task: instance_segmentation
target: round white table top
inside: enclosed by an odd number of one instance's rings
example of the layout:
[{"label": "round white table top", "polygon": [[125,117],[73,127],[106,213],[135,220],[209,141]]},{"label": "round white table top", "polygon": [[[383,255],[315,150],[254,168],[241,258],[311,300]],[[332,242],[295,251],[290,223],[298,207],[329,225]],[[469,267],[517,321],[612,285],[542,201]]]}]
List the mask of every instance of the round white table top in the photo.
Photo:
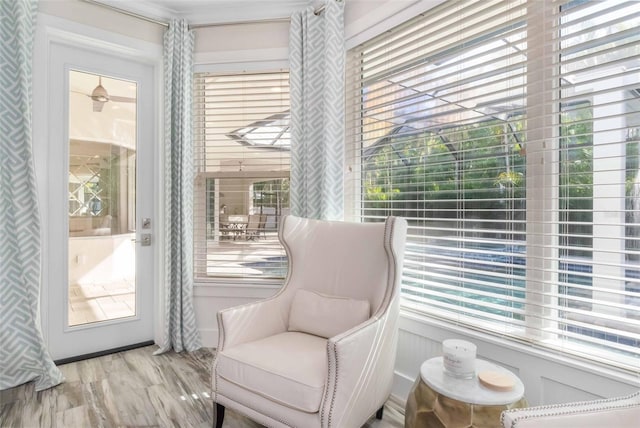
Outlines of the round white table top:
[{"label": "round white table top", "polygon": [[[476,359],[476,375],[471,379],[459,379],[446,374],[444,370],[442,357],[435,357],[424,362],[421,367],[420,374],[422,381],[435,391],[447,397],[466,403],[480,405],[505,405],[513,403],[521,399],[524,394],[524,386],[520,379],[510,371],[493,363],[484,360]],[[483,385],[479,382],[477,374],[484,371],[493,371],[512,378],[514,385],[513,389],[506,391],[493,390]]]}]

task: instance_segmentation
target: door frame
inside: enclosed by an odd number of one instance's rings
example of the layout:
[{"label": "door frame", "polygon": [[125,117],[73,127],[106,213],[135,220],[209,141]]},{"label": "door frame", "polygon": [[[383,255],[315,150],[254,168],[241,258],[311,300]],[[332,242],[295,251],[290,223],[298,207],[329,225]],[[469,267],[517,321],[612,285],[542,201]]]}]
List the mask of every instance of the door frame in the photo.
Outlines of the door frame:
[{"label": "door frame", "polygon": [[[48,212],[56,195],[49,195],[48,188],[50,169],[48,165],[51,154],[52,146],[57,150],[59,146],[49,144],[49,133],[51,122],[49,107],[54,91],[50,83],[52,45],[57,44],[99,52],[144,64],[152,68],[154,83],[152,90],[154,102],[152,115],[154,123],[152,133],[153,159],[147,160],[155,165],[152,176],[154,197],[152,213],[154,235],[151,250],[154,267],[151,280],[153,289],[153,338],[157,344],[162,345],[164,328],[163,304],[165,297],[162,265],[164,242],[164,211],[162,207],[164,199],[164,181],[163,174],[164,166],[162,114],[163,110],[162,49],[161,45],[110,32],[74,22],[40,13],[37,18],[37,27],[34,46],[33,77],[33,151],[41,221],[41,282],[40,311],[42,330],[45,343],[50,344],[49,324],[52,320],[49,305],[53,281],[58,280],[49,261],[53,252],[60,249],[52,248],[52,237],[58,225],[49,220]],[[137,224],[140,216],[137,212]],[[140,233],[139,226],[135,232]]]}]

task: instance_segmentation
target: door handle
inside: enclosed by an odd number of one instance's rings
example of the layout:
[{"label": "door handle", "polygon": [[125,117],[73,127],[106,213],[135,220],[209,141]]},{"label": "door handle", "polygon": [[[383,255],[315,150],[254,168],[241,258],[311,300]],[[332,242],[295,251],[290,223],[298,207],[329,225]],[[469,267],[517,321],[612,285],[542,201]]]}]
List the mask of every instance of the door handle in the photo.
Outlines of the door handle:
[{"label": "door handle", "polygon": [[141,243],[141,246],[150,246],[151,244],[151,234],[147,233],[144,233],[140,235],[140,240],[133,238],[135,239],[131,239],[131,241],[137,243]]}]

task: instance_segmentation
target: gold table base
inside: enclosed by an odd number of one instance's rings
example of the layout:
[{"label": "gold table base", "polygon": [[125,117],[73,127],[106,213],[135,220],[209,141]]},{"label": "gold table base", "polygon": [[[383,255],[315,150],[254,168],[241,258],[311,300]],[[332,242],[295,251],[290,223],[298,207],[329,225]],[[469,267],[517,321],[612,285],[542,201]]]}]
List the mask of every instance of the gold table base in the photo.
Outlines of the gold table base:
[{"label": "gold table base", "polygon": [[433,390],[423,382],[419,375],[408,397],[405,412],[405,428],[498,428],[500,424],[500,415],[503,410],[526,407],[527,403],[525,397],[511,404],[490,406],[471,404],[449,398]]}]

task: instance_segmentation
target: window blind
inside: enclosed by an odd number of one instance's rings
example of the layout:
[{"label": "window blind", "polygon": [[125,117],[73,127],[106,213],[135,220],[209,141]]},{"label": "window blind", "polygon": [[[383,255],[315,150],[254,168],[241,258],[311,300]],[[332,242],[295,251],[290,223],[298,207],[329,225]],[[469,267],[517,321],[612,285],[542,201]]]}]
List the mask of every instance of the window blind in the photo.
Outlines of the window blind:
[{"label": "window blind", "polygon": [[640,217],[638,144],[640,124],[639,22],[640,2],[547,2],[523,1],[448,1],[349,52],[347,71],[347,137],[349,164],[347,191],[353,200],[352,215],[364,221],[380,221],[388,215],[404,216],[410,225],[402,287],[404,307],[549,349],[580,355],[635,371],[640,363],[640,264],[638,221]]},{"label": "window blind", "polygon": [[194,189],[194,273],[197,280],[232,278],[254,280],[284,278],[287,266],[285,253],[278,240],[277,230],[281,217],[289,212],[290,130],[289,82],[287,70],[274,72],[225,74],[196,73],[194,80],[194,137],[195,141],[194,160],[196,169]]}]

